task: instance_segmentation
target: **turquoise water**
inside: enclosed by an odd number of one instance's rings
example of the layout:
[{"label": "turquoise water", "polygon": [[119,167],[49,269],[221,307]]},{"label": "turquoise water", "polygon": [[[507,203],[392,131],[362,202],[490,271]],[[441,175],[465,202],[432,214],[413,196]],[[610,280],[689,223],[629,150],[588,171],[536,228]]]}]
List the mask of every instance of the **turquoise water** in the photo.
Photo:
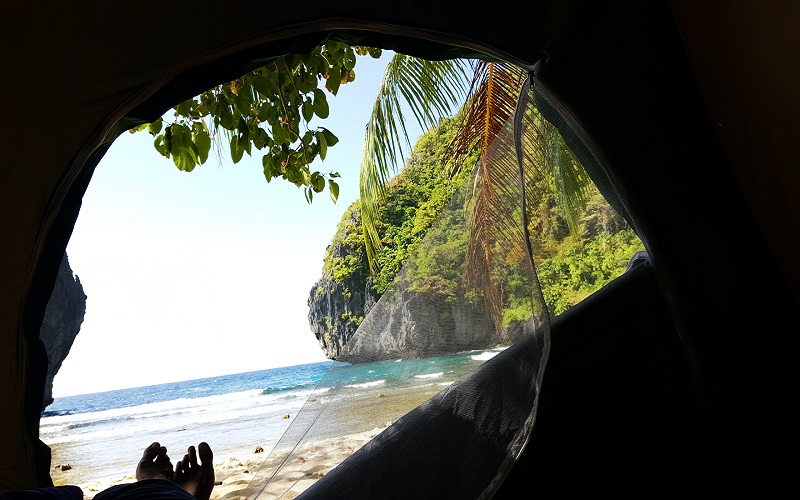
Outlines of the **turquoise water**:
[{"label": "turquoise water", "polygon": [[207,441],[215,451],[215,461],[250,453],[258,446],[270,451],[284,435],[300,432],[320,439],[384,427],[415,407],[443,388],[472,371],[498,351],[465,352],[436,358],[386,361],[354,365],[324,362],[99,393],[58,398],[44,412],[40,427],[40,438],[53,449],[53,465],[68,463],[73,467],[63,479],[71,483],[118,478],[132,473],[144,447],[156,440],[167,447],[174,463],[189,445]]}]

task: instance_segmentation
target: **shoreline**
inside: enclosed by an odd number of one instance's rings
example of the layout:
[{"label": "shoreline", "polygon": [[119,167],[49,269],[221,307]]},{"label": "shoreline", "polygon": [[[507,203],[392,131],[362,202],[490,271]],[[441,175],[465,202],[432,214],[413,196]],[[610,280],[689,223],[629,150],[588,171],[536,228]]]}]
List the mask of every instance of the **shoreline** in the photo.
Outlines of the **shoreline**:
[{"label": "shoreline", "polygon": [[[288,499],[294,498],[352,454],[384,429],[379,427],[372,430],[336,437],[322,439],[298,444],[286,460],[286,453],[281,450],[248,454],[214,460],[215,480],[217,484],[211,494],[211,500],[245,500],[253,497],[261,488],[269,477],[273,476],[262,494],[269,499],[269,493],[274,492],[276,496]],[[111,486],[135,481],[134,473],[139,457],[131,457],[131,473],[115,479],[100,481],[85,481],[78,484],[67,482],[67,473],[56,469],[50,472],[55,485],[74,484],[83,490],[85,500],[92,500],[96,494]],[[285,460],[283,467],[275,473],[276,466]],[[173,463],[179,459],[174,457]]]}]

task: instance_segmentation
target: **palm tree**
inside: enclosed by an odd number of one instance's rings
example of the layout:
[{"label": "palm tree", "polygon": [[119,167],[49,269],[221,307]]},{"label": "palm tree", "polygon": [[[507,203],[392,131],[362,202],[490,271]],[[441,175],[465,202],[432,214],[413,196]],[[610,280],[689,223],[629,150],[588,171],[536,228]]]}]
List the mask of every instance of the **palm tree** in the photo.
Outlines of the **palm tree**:
[{"label": "palm tree", "polygon": [[[442,118],[451,114],[453,107],[463,103],[461,128],[451,144],[449,162],[455,175],[460,169],[464,158],[477,149],[476,181],[469,216],[469,235],[466,268],[468,282],[484,292],[492,316],[497,325],[502,314],[501,295],[492,277],[494,246],[497,241],[509,241],[517,245],[508,251],[524,251],[519,222],[509,211],[507,200],[519,198],[520,171],[515,156],[497,154],[493,145],[513,117],[526,72],[515,65],[497,62],[473,61],[471,65],[472,80],[467,93],[468,70],[464,61],[427,61],[396,53],[387,66],[366,132],[360,170],[360,202],[366,251],[371,269],[376,270],[375,253],[381,245],[375,223],[375,208],[384,197],[384,186],[395,170],[398,158],[402,159],[402,144],[410,144],[402,118],[401,103],[406,103],[423,129],[433,126]],[[577,229],[580,210],[585,204],[590,181],[580,168],[580,164],[552,125],[535,112],[527,112],[525,119],[526,164],[531,165],[538,180],[549,179],[554,184],[571,230]],[[527,230],[526,215],[522,214],[522,226]],[[531,196],[532,190],[527,190],[523,197]]]}]

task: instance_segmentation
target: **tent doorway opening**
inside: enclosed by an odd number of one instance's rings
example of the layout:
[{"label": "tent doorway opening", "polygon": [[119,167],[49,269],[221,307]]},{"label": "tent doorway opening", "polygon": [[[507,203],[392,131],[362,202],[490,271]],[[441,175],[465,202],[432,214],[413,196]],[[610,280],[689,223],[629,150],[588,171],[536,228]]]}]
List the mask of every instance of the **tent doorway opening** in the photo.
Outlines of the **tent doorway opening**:
[{"label": "tent doorway opening", "polygon": [[[67,252],[90,297],[84,336],[78,340],[74,354],[91,341],[92,347],[65,362],[65,368],[95,384],[88,392],[114,390],[112,373],[122,381],[115,389],[172,385],[183,402],[177,407],[155,399],[138,405],[47,414],[43,422],[44,441],[53,448],[55,467],[74,460],[68,457],[72,444],[90,438],[80,430],[92,425],[93,447],[120,439],[120,421],[141,423],[153,418],[149,431],[168,432],[185,446],[242,432],[248,437],[239,450],[276,449],[271,460],[259,457],[231,482],[250,495],[270,495],[273,489],[298,494],[323,475],[320,457],[345,435],[351,438],[332,458],[334,465],[409,411],[442,392],[519,339],[534,333],[548,314],[559,315],[625,271],[628,261],[644,245],[594,186],[581,164],[581,159],[533,104],[522,110],[525,129],[523,182],[513,169],[486,173],[487,165],[514,165],[511,116],[495,134],[494,146],[484,155],[470,151],[456,175],[443,175],[449,165],[443,157],[468,109],[436,125],[421,137],[400,175],[387,184],[387,193],[378,210],[382,252],[384,274],[371,274],[361,239],[359,205],[333,205],[323,198],[307,205],[294,185],[264,185],[262,159],[244,158],[240,164],[206,165],[190,174],[173,169],[155,152],[147,135],[125,135],[114,144],[95,174]],[[485,193],[501,182],[500,201],[484,213],[500,208],[509,227],[480,243],[474,229]],[[264,388],[260,381],[220,395],[202,392],[231,382],[226,376],[295,365],[300,373],[271,373],[293,381]],[[356,179],[361,143],[357,138],[350,150],[327,158],[344,178]],[[103,464],[129,465],[148,440],[134,449],[109,445]],[[527,227],[537,275],[531,278],[517,233]],[[489,257],[476,272],[468,254],[476,243]],[[571,193],[580,212],[565,204],[564,182],[579,182]],[[340,200],[356,200],[357,188],[341,181]],[[344,142],[361,127],[332,127]],[[264,418],[258,399],[286,405],[269,407],[272,420]],[[362,314],[346,305],[355,293],[362,295]],[[218,456],[236,468],[233,451],[224,449]],[[106,470],[96,476],[102,480],[125,479]],[[339,100],[346,99],[344,91],[330,102],[332,120]],[[340,333],[342,323],[355,327],[346,340]],[[185,421],[169,421],[168,413],[188,415]],[[341,361],[332,366],[320,348]],[[263,443],[255,437],[268,430],[272,437]],[[80,413],[96,413],[90,425]],[[519,202],[528,201],[523,218]],[[346,307],[333,307],[338,298]]]}]

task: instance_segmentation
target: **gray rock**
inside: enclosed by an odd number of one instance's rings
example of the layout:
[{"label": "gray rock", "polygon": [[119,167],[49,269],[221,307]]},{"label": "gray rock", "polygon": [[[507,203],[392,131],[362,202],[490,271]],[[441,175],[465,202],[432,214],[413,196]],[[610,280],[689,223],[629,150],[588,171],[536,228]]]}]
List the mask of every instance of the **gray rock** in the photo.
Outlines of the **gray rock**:
[{"label": "gray rock", "polygon": [[400,279],[399,286],[384,294],[341,350],[336,360],[357,363],[403,358],[419,358],[443,355],[466,350],[490,348],[507,344],[506,332],[497,332],[482,302],[473,303],[465,299],[455,301],[438,295],[419,293],[409,290]]},{"label": "gray rock", "polygon": [[40,337],[46,350],[48,358],[48,367],[43,404],[43,410],[53,402],[52,392],[53,380],[70,350],[83,322],[86,308],[86,296],[78,277],[74,276],[65,252],[60,266],[53,292],[47,306],[40,330]]}]

